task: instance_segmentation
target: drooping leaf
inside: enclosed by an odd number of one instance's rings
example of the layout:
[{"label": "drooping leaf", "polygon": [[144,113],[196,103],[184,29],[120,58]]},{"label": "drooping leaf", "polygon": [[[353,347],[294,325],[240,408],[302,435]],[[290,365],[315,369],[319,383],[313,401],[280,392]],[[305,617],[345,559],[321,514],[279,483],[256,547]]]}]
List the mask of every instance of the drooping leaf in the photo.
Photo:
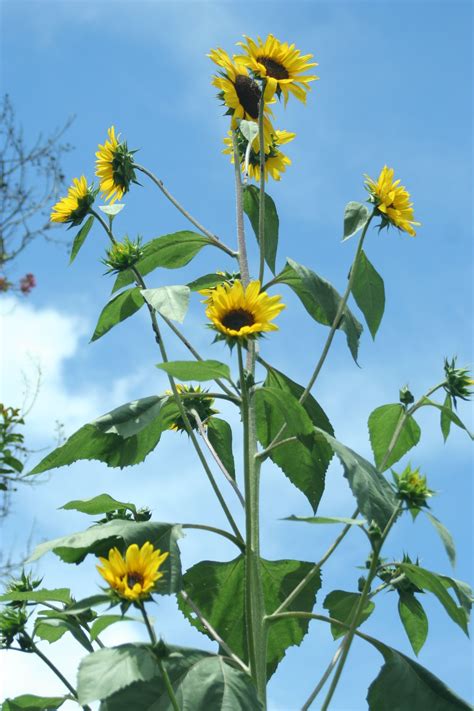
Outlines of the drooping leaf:
[{"label": "drooping leaf", "polygon": [[319,430],[324,436],[338,457],[344,469],[344,475],[348,480],[351,490],[357,501],[360,510],[368,522],[374,520],[377,524],[383,530],[396,510],[398,502],[392,489],[385,479],[376,470],[369,462],[352,450],[325,432]]},{"label": "drooping leaf", "polygon": [[158,364],[156,367],[164,371],[173,377],[185,381],[190,381],[190,380],[202,382],[221,378],[229,380],[231,376],[228,365],[215,360],[203,360],[201,361],[172,361]]},{"label": "drooping leaf", "polygon": [[222,274],[214,273],[207,274],[200,277],[187,284],[188,288],[192,291],[200,291],[200,290],[212,288],[222,283],[224,278]]},{"label": "drooping leaf", "polygon": [[369,218],[370,214],[369,210],[366,205],[355,201],[351,201],[346,205],[344,215],[343,241],[347,240],[365,226]]},{"label": "drooping leaf", "polygon": [[[351,624],[361,597],[359,593],[348,592],[341,590],[334,590],[327,595],[323,603],[323,607],[328,610],[330,617],[349,625]],[[375,604],[367,599],[359,616],[359,622],[358,627],[367,620],[375,608]],[[346,634],[347,630],[335,624],[331,624],[331,632],[334,640]]]},{"label": "drooping leaf", "polygon": [[437,408],[441,413],[441,428],[445,442],[449,434],[451,422],[455,424],[460,428],[466,431],[468,435],[471,439],[474,439],[474,435],[472,434],[453,410],[450,395],[448,394],[443,405],[433,401],[425,396],[422,400],[422,406],[429,406]]},{"label": "drooping leaf", "polygon": [[[420,428],[412,416],[405,417],[405,408],[400,404],[390,404],[376,408],[369,416],[368,424],[370,440],[376,464],[378,471],[384,471],[398,461],[413,447],[419,442],[421,434]],[[405,420],[392,453],[387,459],[386,456],[396,431],[403,418]]]},{"label": "drooping leaf", "polygon": [[179,323],[183,322],[188,309],[190,292],[189,287],[181,284],[176,286],[165,286],[153,289],[145,289],[141,290],[141,294],[147,303],[164,316]]},{"label": "drooping leaf", "polygon": [[66,604],[71,603],[71,593],[69,588],[60,588],[56,589],[43,589],[28,591],[20,591],[8,592],[0,595],[0,602],[5,602],[14,601],[19,602],[24,601],[40,603],[47,602],[60,602]]},{"label": "drooping leaf", "polygon": [[119,622],[128,621],[132,621],[133,618],[121,615],[115,614],[110,614],[106,615],[102,615],[95,620],[92,625],[90,629],[90,634],[91,640],[95,640],[103,631],[112,625]]},{"label": "drooping leaf", "polygon": [[[168,429],[176,418],[177,406],[170,398],[151,397],[128,403],[84,426],[67,439],[65,443],[48,454],[29,474],[34,475],[51,469],[71,464],[79,460],[99,460],[112,467],[124,467],[142,462],[158,443],[163,432]],[[155,419],[150,419],[153,413]]]},{"label": "drooping leaf", "polygon": [[[275,204],[271,197],[265,192],[264,207],[264,213],[265,217],[264,228],[264,255],[266,263],[275,275],[279,230],[279,220]],[[248,185],[244,188],[243,195],[243,208],[250,221],[257,240],[259,242],[259,215],[260,211],[259,206],[259,189],[253,185]]]},{"label": "drooping leaf", "polygon": [[470,711],[472,707],[460,698],[439,679],[421,665],[394,649],[387,646],[375,639],[368,639],[375,648],[383,655],[385,662],[379,674],[369,688],[367,699],[369,706],[369,711],[406,711],[413,709],[436,711]]},{"label": "drooping leaf", "polygon": [[230,426],[226,421],[216,417],[211,417],[207,422],[207,434],[210,442],[230,476],[235,480],[235,466],[232,445],[232,430]]},{"label": "drooping leaf", "polygon": [[[195,257],[204,246],[212,244],[209,239],[198,233],[190,231],[181,231],[159,237],[143,245],[143,256],[135,265],[140,274],[144,276],[159,267],[170,269],[175,269],[186,265]],[[118,275],[112,291],[115,292],[134,281],[134,275],[129,269]]]},{"label": "drooping leaf", "polygon": [[[285,283],[295,292],[312,318],[323,325],[330,326],[334,323],[342,298],[330,283],[307,268],[288,258],[286,266],[283,270],[275,279],[275,283]],[[357,362],[359,339],[363,329],[361,325],[346,305],[337,327],[337,328],[345,332],[348,346],[355,361]]]},{"label": "drooping leaf", "polygon": [[137,510],[135,505],[132,503],[127,503],[116,500],[108,494],[104,493],[87,500],[73,500],[68,502],[59,509],[72,510],[91,515],[96,515],[110,512],[122,509],[128,510],[135,514]]},{"label": "drooping leaf", "polygon": [[367,522],[362,519],[355,519],[339,517],[302,517],[293,515],[282,520],[284,520],[300,522],[304,522],[312,524],[340,524],[362,526]]},{"label": "drooping leaf", "polygon": [[181,527],[177,525],[150,521],[142,522],[133,522],[128,520],[116,519],[104,524],[94,525],[84,531],[79,532],[39,544],[29,558],[30,562],[36,560],[46,553],[52,551],[62,560],[67,563],[79,563],[88,555],[107,557],[111,548],[117,547],[123,554],[130,545],[136,543],[140,548],[147,540],[157,549],[170,552],[160,569],[164,574],[158,583],[157,594],[170,594],[177,591],[181,588],[181,568],[179,550],[176,541],[182,536]]},{"label": "drooping leaf", "polygon": [[133,287],[113,297],[105,306],[100,315],[95,329],[90,342],[98,340],[116,325],[128,318],[138,311],[144,305],[144,300],[139,287]]},{"label": "drooping leaf", "polygon": [[424,610],[420,602],[412,593],[404,592],[399,592],[398,609],[399,615],[413,650],[417,656],[425,642],[428,634],[428,619]]},{"label": "drooping leaf", "polygon": [[87,236],[92,226],[94,221],[94,217],[90,216],[84,224],[76,235],[74,239],[71,251],[69,265],[73,262],[84,243]]},{"label": "drooping leaf", "polygon": [[48,611],[48,618],[37,618],[35,629],[37,635],[41,638],[51,643],[55,642],[68,632],[89,652],[94,652],[93,648],[88,636],[84,632],[78,622],[73,617],[65,615],[61,612]]},{"label": "drooping leaf", "polygon": [[[240,556],[229,562],[203,561],[189,569],[183,577],[183,586],[190,597],[213,627],[221,636],[235,654],[247,662],[247,646],[245,625],[244,592],[245,564],[244,557]],[[268,614],[273,613],[296,586],[314,567],[313,563],[291,560],[268,561],[261,559],[261,570],[264,593],[265,607]],[[289,646],[300,644],[308,629],[308,620],[294,618],[273,623],[269,631],[268,646],[267,675],[271,676],[284,655]],[[288,607],[289,610],[311,611],[314,605],[316,593],[322,583],[319,571]],[[207,633],[183,600],[178,600],[179,607],[191,623],[203,633]]]},{"label": "drooping leaf", "polygon": [[430,512],[425,511],[428,518],[438,533],[441,539],[444,546],[449,559],[452,566],[454,569],[456,562],[456,551],[454,541],[450,533],[447,529],[436,517],[429,513]]},{"label": "drooping leaf", "polygon": [[447,393],[440,416],[440,425],[443,437],[445,442],[446,442],[450,432],[451,424],[452,420],[448,413],[449,412],[453,413],[452,400],[450,393]]},{"label": "drooping leaf", "polygon": [[372,336],[374,339],[383,316],[385,305],[385,292],[383,280],[371,263],[363,250],[361,250],[354,268],[355,272],[354,279],[351,290],[356,302],[363,314]]},{"label": "drooping leaf", "polygon": [[11,699],[10,698],[5,700],[2,705],[2,711],[52,711],[61,707],[64,702],[72,698],[71,696],[51,697],[47,697],[30,694],[24,694]]}]

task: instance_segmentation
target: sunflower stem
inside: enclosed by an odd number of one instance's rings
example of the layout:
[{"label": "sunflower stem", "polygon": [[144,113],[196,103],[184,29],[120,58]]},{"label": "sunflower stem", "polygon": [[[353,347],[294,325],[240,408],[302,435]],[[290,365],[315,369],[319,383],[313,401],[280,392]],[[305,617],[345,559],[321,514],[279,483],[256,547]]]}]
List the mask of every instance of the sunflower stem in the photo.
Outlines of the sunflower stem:
[{"label": "sunflower stem", "polygon": [[[28,640],[30,644],[30,648],[50,669],[61,681],[71,693],[76,700],[78,695],[76,690],[70,683],[62,673],[47,656],[43,654],[39,648],[37,647],[32,638],[28,636]],[[90,707],[86,705],[81,707],[90,711]]]},{"label": "sunflower stem", "polygon": [[[180,711],[180,709],[168,674],[162,662],[161,658],[157,655],[155,658],[161,673],[163,680],[166,689],[174,711]],[[140,599],[138,606],[142,614],[145,625],[153,647],[157,644],[157,640],[155,632],[146,612],[144,602]]]},{"label": "sunflower stem", "polygon": [[244,287],[248,285],[250,277],[246,244],[243,211],[243,194],[241,174],[240,156],[237,143],[236,130],[232,130],[232,136],[234,163],[235,191],[236,197],[236,217],[237,229],[238,257],[241,281]]},{"label": "sunflower stem", "polygon": [[259,214],[258,237],[260,254],[259,273],[259,280],[261,285],[263,283],[265,264],[265,153],[264,132],[265,90],[267,81],[263,78],[262,82],[258,116],[259,145],[260,149],[259,153],[260,161],[260,179],[259,202]]}]

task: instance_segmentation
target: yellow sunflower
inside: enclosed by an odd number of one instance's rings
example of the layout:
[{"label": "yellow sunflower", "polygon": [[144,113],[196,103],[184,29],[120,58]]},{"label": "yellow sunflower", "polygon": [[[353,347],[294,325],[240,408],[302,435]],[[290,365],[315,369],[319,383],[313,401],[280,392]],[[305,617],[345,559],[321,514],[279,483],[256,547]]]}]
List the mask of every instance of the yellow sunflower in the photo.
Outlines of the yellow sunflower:
[{"label": "yellow sunflower", "polygon": [[100,189],[105,200],[110,200],[111,204],[122,197],[129,190],[131,182],[136,182],[133,157],[134,151],[129,151],[126,142],[120,140],[120,134],[116,135],[114,125],[108,129],[108,138],[103,145],[99,144],[96,154],[96,174],[100,180]]},{"label": "yellow sunflower", "polygon": [[319,79],[316,75],[306,75],[305,72],[312,67],[318,66],[316,62],[308,62],[313,58],[312,54],[302,56],[300,50],[296,49],[294,44],[282,43],[270,33],[264,42],[258,37],[256,42],[244,34],[245,42],[237,43],[246,53],[235,57],[235,61],[237,65],[248,67],[254,75],[266,80],[265,100],[269,102],[275,93],[283,93],[285,105],[291,92],[296,98],[305,103],[307,93],[310,89],[309,82]]},{"label": "yellow sunflower", "polygon": [[281,297],[278,295],[270,297],[266,292],[260,292],[261,285],[259,281],[250,282],[245,291],[241,282],[237,280],[231,285],[225,283],[213,289],[206,300],[206,315],[212,323],[211,327],[231,340],[253,338],[257,337],[264,332],[278,330],[278,327],[271,322],[286,306],[280,302]]},{"label": "yellow sunflower", "polygon": [[110,549],[108,558],[98,557],[104,567],[96,566],[99,572],[109,585],[119,596],[131,601],[143,600],[153,592],[156,583],[164,574],[158,570],[168,556],[168,552],[161,553],[159,549],[155,550],[152,544],[147,541],[139,548],[137,544],[133,544],[128,547],[124,559],[118,548]]},{"label": "yellow sunflower", "polygon": [[[219,89],[219,97],[228,109],[228,113],[232,116],[231,127],[237,128],[239,119],[258,121],[259,105],[261,94],[261,90],[257,82],[251,78],[245,66],[235,64],[224,49],[218,48],[210,52],[208,56],[221,70],[218,76],[213,77],[212,84]],[[266,149],[270,141],[273,130],[269,117],[273,114],[265,102],[264,131]]]},{"label": "yellow sunflower", "polygon": [[[280,180],[281,173],[285,172],[287,166],[292,164],[290,158],[278,149],[278,146],[285,144],[291,141],[295,138],[296,134],[283,130],[275,130],[269,147],[269,151],[265,154],[265,179],[267,182],[269,174],[275,180]],[[252,145],[249,156],[248,175],[256,181],[260,182],[260,148],[259,139],[257,135]],[[245,172],[245,156],[248,143],[240,131],[237,134],[238,147],[240,156],[242,172]],[[223,139],[226,147],[223,151],[224,154],[230,154],[232,163],[234,162],[232,136],[230,130],[227,137]]]},{"label": "yellow sunflower", "polygon": [[366,175],[366,188],[370,194],[370,201],[375,204],[378,211],[382,218],[382,228],[391,224],[413,236],[417,235],[412,225],[419,226],[421,223],[414,221],[414,215],[413,204],[410,200],[410,195],[404,186],[399,185],[400,180],[394,181],[394,170],[385,165],[376,182]]},{"label": "yellow sunflower", "polygon": [[71,223],[71,226],[80,224],[88,212],[94,200],[94,193],[92,187],[88,186],[86,178],[83,174],[80,178],[73,178],[73,184],[68,190],[67,196],[63,197],[53,206],[50,218],[50,222],[61,223]]}]

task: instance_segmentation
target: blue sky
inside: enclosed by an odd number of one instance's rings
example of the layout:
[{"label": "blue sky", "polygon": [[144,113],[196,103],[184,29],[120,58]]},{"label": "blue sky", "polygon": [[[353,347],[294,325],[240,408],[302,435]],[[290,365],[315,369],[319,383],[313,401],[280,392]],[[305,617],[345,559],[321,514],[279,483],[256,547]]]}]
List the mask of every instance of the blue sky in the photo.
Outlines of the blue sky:
[{"label": "blue sky", "polygon": [[[471,3],[409,2],[349,2],[64,2],[5,0],[2,5],[2,82],[30,139],[77,115],[67,137],[76,149],[63,161],[68,180],[82,172],[92,179],[95,149],[112,123],[139,153],[137,160],[154,171],[194,215],[231,245],[235,244],[233,172],[220,146],[228,126],[209,81],[214,67],[205,54],[218,45],[230,51],[242,35],[274,34],[315,55],[320,80],[314,84],[306,107],[294,101],[277,109],[276,126],[298,133],[286,151],[293,161],[281,183],[268,185],[280,215],[279,267],[288,255],[315,270],[342,291],[356,244],[340,242],[343,210],[348,200],[364,200],[363,173],[376,176],[385,162],[393,167],[414,198],[416,217],[422,224],[415,239],[394,232],[371,232],[365,250],[385,280],[387,306],[376,342],[364,331],[357,369],[339,333],[315,391],[342,442],[370,457],[366,422],[374,407],[398,400],[398,388],[407,382],[417,396],[441,379],[443,357],[457,354],[460,364],[472,363],[472,259],[471,68]],[[34,272],[39,285],[28,299],[5,298],[2,308],[5,346],[1,398],[18,405],[23,397],[23,372],[33,384],[40,365],[43,383],[26,428],[32,449],[50,448],[56,419],[63,423],[67,433],[123,402],[162,391],[167,383],[154,367],[159,359],[143,311],[94,344],[87,343],[112,286],[100,262],[105,246],[104,234],[95,228],[73,267],[68,267],[66,250],[38,242],[25,251],[10,276]],[[157,520],[224,523],[190,449],[171,432],[143,465],[122,472],[88,461],[54,472],[42,486],[20,490],[3,534],[21,552],[31,531],[34,543],[87,526],[85,517],[55,510],[69,499],[91,497],[103,491],[153,508]],[[457,430],[443,446],[436,414],[422,411],[418,419],[423,432],[420,446],[406,458],[427,473],[431,487],[440,492],[431,509],[452,531],[458,546],[457,579],[472,580],[472,461],[467,437]],[[317,560],[336,533],[281,521],[288,514],[310,515],[308,504],[277,469],[268,466],[263,475],[263,555]],[[314,622],[301,648],[290,649],[268,689],[273,711],[293,711],[305,701],[334,650],[328,629]],[[285,291],[286,310],[279,318],[280,329],[262,348],[275,364],[301,383],[308,379],[327,334],[314,324],[294,297]],[[430,618],[430,634],[418,660],[465,697],[472,699],[471,644],[447,618],[437,602],[422,599]],[[148,182],[127,195],[126,208],[115,222],[118,235],[142,235],[144,240],[190,227]],[[378,653],[357,642],[332,707],[337,711],[365,710],[366,689],[382,663]],[[425,521],[404,521],[395,531],[386,555],[417,554],[426,568],[449,574],[449,564],[438,540]],[[366,552],[364,538],[355,531],[326,567],[319,602],[334,588],[353,590]],[[55,680],[26,658],[6,657],[5,693],[60,691]],[[70,583],[79,594],[92,594],[98,583],[92,560],[73,571],[50,556],[38,564],[48,586]],[[377,609],[365,628],[407,654],[412,654],[397,616],[393,594],[378,599]],[[206,647],[206,639],[187,627],[171,600],[164,600],[155,613],[157,628],[172,643]],[[232,266],[216,252],[204,250],[184,271],[150,275],[149,286],[183,283],[201,274]],[[332,464],[320,512],[330,515],[349,515],[355,506],[338,464]],[[201,559],[229,560],[233,550],[203,534],[188,535],[181,545],[186,568]],[[225,358],[223,346],[211,346],[198,297],[194,299],[183,328],[202,352],[213,358]],[[73,642],[51,652],[72,676],[79,657]],[[124,625],[112,629],[107,640],[114,644],[143,631]],[[186,355],[169,337],[169,348],[176,359]],[[249,228],[248,239],[253,266],[257,255]],[[461,404],[460,412],[469,423],[469,406]],[[32,686],[22,686],[26,674]]]}]

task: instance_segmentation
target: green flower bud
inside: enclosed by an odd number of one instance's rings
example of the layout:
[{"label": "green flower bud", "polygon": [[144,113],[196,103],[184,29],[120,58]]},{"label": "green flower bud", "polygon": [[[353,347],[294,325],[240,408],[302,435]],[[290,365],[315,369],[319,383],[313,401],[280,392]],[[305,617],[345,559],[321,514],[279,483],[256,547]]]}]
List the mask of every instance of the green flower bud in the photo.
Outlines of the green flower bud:
[{"label": "green flower bud", "polygon": [[400,389],[399,394],[399,399],[402,404],[407,406],[408,405],[412,404],[414,401],[414,397],[406,384],[404,387]]},{"label": "green flower bud", "polygon": [[454,356],[450,363],[446,357],[444,363],[445,376],[446,380],[443,388],[452,396],[455,407],[456,407],[456,397],[457,397],[463,400],[469,400],[473,392],[469,388],[474,385],[474,381],[470,376],[469,368],[456,368],[456,359]]},{"label": "green flower bud", "polygon": [[106,252],[106,259],[102,260],[105,265],[109,267],[107,273],[119,272],[124,271],[135,265],[143,255],[140,237],[134,242],[126,236],[123,242],[116,242]]},{"label": "green flower bud", "polygon": [[418,509],[428,506],[427,500],[435,493],[427,487],[427,482],[426,478],[420,474],[419,469],[412,470],[411,465],[408,465],[401,475],[396,474],[392,469],[392,473],[397,491],[397,497],[401,500],[407,503],[410,509]]}]

